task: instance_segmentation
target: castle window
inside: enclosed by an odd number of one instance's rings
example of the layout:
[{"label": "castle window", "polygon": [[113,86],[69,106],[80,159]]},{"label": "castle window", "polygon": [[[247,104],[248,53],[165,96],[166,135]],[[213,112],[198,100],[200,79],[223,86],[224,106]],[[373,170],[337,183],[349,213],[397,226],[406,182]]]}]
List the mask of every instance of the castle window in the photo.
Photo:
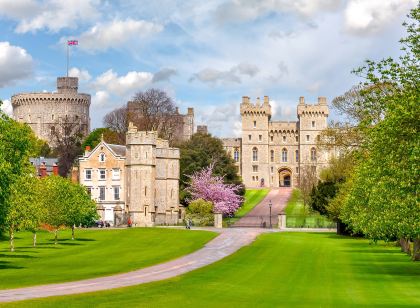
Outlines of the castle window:
[{"label": "castle window", "polygon": [[99,161],[101,162],[105,162],[105,154],[104,153],[100,153],[99,157]]},{"label": "castle window", "polygon": [[312,128],[315,128],[315,121],[312,121]]},{"label": "castle window", "polygon": [[120,200],[120,187],[118,186],[114,186],[113,188],[114,196],[114,200]]},{"label": "castle window", "polygon": [[92,178],[92,170],[90,169],[85,169],[85,180],[91,180]]},{"label": "castle window", "polygon": [[252,160],[254,161],[258,161],[258,149],[254,147],[252,151]]},{"label": "castle window", "polygon": [[275,172],[274,171],[274,167],[272,165],[271,167],[271,173]]},{"label": "castle window", "polygon": [[299,167],[296,167],[296,173],[299,173]]},{"label": "castle window", "polygon": [[252,176],[252,181],[255,181],[255,176]]},{"label": "castle window", "polygon": [[236,149],[234,151],[234,160],[235,162],[239,162],[239,151],[240,150]]},{"label": "castle window", "polygon": [[256,128],[256,121],[254,121],[253,124],[254,128]]},{"label": "castle window", "polygon": [[106,178],[106,169],[99,169],[99,180],[105,180]]},{"label": "castle window", "polygon": [[51,126],[50,131],[51,135],[54,135],[55,133],[55,127],[53,126]]},{"label": "castle window", "polygon": [[273,136],[270,136],[270,139],[272,143],[273,141]]},{"label": "castle window", "polygon": [[274,162],[274,150],[271,150],[270,153],[270,158],[271,162]]},{"label": "castle window", "polygon": [[295,138],[296,142],[298,142],[299,141],[299,137],[297,135]]},{"label": "castle window", "polygon": [[282,162],[287,162],[287,149],[284,148],[282,151]]},{"label": "castle window", "polygon": [[259,142],[263,141],[262,140],[262,135],[259,135]]},{"label": "castle window", "polygon": [[283,136],[283,141],[285,144],[286,140],[286,136]]},{"label": "castle window", "polygon": [[51,120],[54,120],[54,114],[51,115]]},{"label": "castle window", "polygon": [[299,152],[297,149],[295,152],[295,158],[296,162],[299,162]]},{"label": "castle window", "polygon": [[311,161],[316,161],[317,159],[316,154],[316,150],[315,148],[311,148]]},{"label": "castle window", "polygon": [[147,196],[147,186],[145,186],[144,191],[144,195]]},{"label": "castle window", "polygon": [[251,135],[248,135],[248,138],[250,142],[251,140]]},{"label": "castle window", "polygon": [[253,165],[253,172],[258,172],[258,166],[257,165]]},{"label": "castle window", "polygon": [[100,186],[99,189],[99,199],[100,201],[104,201],[105,199],[105,186]]},{"label": "castle window", "polygon": [[310,135],[306,135],[306,141],[310,141]]}]

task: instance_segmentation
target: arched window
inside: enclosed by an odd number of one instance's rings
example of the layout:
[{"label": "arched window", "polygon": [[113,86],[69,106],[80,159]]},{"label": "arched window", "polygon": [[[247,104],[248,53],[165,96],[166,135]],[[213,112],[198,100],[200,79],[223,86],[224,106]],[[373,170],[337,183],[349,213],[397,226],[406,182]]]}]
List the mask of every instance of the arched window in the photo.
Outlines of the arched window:
[{"label": "arched window", "polygon": [[271,150],[270,154],[270,158],[271,162],[274,162],[274,150]]},{"label": "arched window", "polygon": [[236,149],[234,151],[234,160],[235,162],[239,162],[239,151],[240,150]]},{"label": "arched window", "polygon": [[287,162],[287,156],[288,152],[287,154],[287,149],[284,148],[282,151],[282,162]]},{"label": "arched window", "polygon": [[316,149],[315,148],[311,148],[311,161],[316,161],[317,159],[316,153]]},{"label": "arched window", "polygon": [[299,162],[299,152],[297,149],[295,152],[295,158],[296,162]]},{"label": "arched window", "polygon": [[252,160],[254,161],[258,161],[258,149],[254,147],[252,151]]},{"label": "arched window", "polygon": [[99,157],[99,161],[101,162],[105,162],[105,154],[104,153],[100,153]]}]

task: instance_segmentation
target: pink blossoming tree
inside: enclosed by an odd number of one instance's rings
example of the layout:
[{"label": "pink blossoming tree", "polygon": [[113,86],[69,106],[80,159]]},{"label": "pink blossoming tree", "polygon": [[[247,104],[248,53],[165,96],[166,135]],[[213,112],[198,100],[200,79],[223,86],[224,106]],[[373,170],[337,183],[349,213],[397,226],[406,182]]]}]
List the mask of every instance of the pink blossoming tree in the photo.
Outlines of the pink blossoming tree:
[{"label": "pink blossoming tree", "polygon": [[191,201],[202,199],[212,202],[214,206],[214,212],[223,214],[224,215],[231,215],[235,213],[238,208],[242,205],[243,198],[236,193],[241,189],[241,185],[225,184],[222,176],[213,176],[213,172],[214,164],[211,165],[197,172],[190,176],[191,182],[187,190],[191,195]]}]

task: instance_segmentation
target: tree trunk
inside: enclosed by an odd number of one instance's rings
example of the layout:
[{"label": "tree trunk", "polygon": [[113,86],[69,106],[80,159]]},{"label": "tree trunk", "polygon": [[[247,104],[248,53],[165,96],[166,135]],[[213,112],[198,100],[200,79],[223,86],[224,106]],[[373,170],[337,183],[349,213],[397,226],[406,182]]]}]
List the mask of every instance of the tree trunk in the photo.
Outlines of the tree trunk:
[{"label": "tree trunk", "polygon": [[75,239],[74,234],[75,229],[75,225],[73,223],[72,228],[72,240],[74,240]]},{"label": "tree trunk", "polygon": [[412,257],[413,261],[420,261],[420,239],[419,237],[415,239],[414,238],[413,252]]},{"label": "tree trunk", "polygon": [[33,232],[33,247],[36,247],[37,236],[36,232]]},{"label": "tree trunk", "polygon": [[409,239],[405,238],[402,238],[400,239],[401,251],[407,253],[409,255],[411,255],[411,252]]},{"label": "tree trunk", "polygon": [[55,232],[55,243],[53,244],[57,244],[58,242],[58,229],[56,229]]},{"label": "tree trunk", "polygon": [[14,231],[13,227],[11,227],[9,228],[10,242],[10,251],[13,252],[15,251],[14,244]]}]

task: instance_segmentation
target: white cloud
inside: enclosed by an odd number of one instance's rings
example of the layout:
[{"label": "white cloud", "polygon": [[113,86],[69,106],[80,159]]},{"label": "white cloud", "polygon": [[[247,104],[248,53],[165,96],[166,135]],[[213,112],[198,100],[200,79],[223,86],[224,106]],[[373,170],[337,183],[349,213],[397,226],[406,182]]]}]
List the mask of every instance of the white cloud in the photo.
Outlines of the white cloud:
[{"label": "white cloud", "polygon": [[392,22],[396,18],[407,12],[416,5],[417,0],[368,0],[370,1],[362,0],[349,0],[345,9],[345,23],[346,29],[350,32],[358,34],[371,34],[381,30]]},{"label": "white cloud", "polygon": [[100,2],[99,0],[74,0],[70,1],[62,0],[46,0],[42,1],[20,0],[9,1],[5,0],[0,0],[0,14],[18,22],[15,32],[20,33],[35,32],[43,29],[53,32],[57,32],[65,28],[77,28],[78,24],[89,22],[96,19],[99,15],[96,8]]},{"label": "white cloud", "polygon": [[168,68],[164,68],[154,74],[152,82],[166,81],[169,81],[171,77],[177,74],[177,70],[176,69]]},{"label": "white cloud", "polygon": [[140,90],[152,82],[153,74],[148,72],[142,72],[132,71],[123,76],[119,76],[111,69],[98,76],[93,82],[93,85],[96,89],[103,90],[120,95],[124,95],[131,91],[136,91]]},{"label": "white cloud", "polygon": [[88,71],[83,69],[79,69],[79,68],[74,67],[69,70],[69,76],[72,77],[78,77],[79,79],[79,81],[88,81],[92,78]]},{"label": "white cloud", "polygon": [[[163,26],[152,22],[141,20],[125,19],[127,20],[114,20],[110,22],[97,24],[82,34],[77,38],[79,41],[79,47],[82,49],[92,51],[103,51],[112,48],[119,48],[124,44],[135,39],[141,39],[159,32],[163,30]],[[67,38],[61,38],[61,42],[67,40]]]},{"label": "white cloud", "polygon": [[219,70],[211,68],[206,68],[201,70],[193,75],[190,79],[191,82],[196,79],[201,81],[201,82],[214,84],[220,82],[225,84],[234,83],[242,83],[241,75],[243,76],[245,75],[249,77],[253,77],[259,72],[259,68],[255,65],[247,63],[241,63],[232,67],[228,70]]},{"label": "white cloud", "polygon": [[2,101],[4,103],[1,106],[1,110],[7,114],[7,115],[11,116],[13,111],[12,105],[10,100],[7,99]]},{"label": "white cloud", "polygon": [[14,46],[7,42],[0,42],[0,88],[12,84],[18,80],[27,78],[32,74],[33,64],[32,56],[28,54],[26,50],[18,46]]},{"label": "white cloud", "polygon": [[106,105],[109,101],[110,100],[110,96],[108,92],[104,91],[97,91],[93,97],[92,98],[92,105],[95,106],[102,106]]}]

